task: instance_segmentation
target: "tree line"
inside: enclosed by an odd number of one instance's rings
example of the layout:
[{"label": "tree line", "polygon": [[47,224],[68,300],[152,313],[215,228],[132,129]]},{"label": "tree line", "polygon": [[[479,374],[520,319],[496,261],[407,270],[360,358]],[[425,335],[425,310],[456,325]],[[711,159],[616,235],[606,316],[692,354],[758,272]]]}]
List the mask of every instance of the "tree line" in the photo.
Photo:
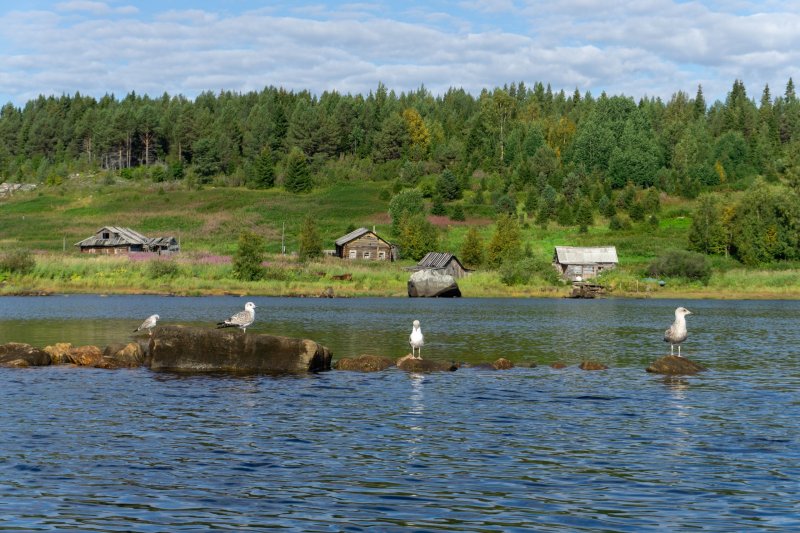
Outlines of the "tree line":
[{"label": "tree line", "polygon": [[[678,90],[669,100],[559,91],[537,81],[531,88],[521,81],[472,95],[457,87],[435,96],[424,87],[399,94],[381,84],[364,96],[327,91],[321,94],[270,87],[250,92],[204,92],[192,100],[180,95],[106,95],[99,99],[84,95],[41,96],[18,108],[10,103],[0,108],[0,172],[5,180],[60,184],[73,172],[105,172],[131,179],[182,180],[196,184],[213,182],[262,188],[281,186],[298,193],[320,185],[348,180],[390,181],[392,194],[416,188],[432,200],[435,213],[463,218],[462,197],[467,189],[474,204],[492,204],[500,215],[525,210],[542,225],[550,221],[587,228],[598,214],[608,218],[612,227],[624,229],[633,221],[657,222],[659,192],[691,198],[707,191],[749,189],[757,183],[797,190],[800,177],[800,104],[791,78],[781,94],[774,95],[767,84],[758,98],[749,96],[742,81],[735,80],[725,100],[707,104],[701,86],[693,96]],[[793,213],[777,206],[776,230],[753,239],[769,241],[764,246],[745,245],[730,225],[746,216],[730,212],[732,205],[711,208],[701,203],[715,228],[709,245],[695,236],[691,246],[707,253],[729,253],[750,262],[799,257],[796,243],[780,240],[794,229]],[[767,200],[786,195],[763,192]],[[423,178],[435,175],[435,184]]]}]

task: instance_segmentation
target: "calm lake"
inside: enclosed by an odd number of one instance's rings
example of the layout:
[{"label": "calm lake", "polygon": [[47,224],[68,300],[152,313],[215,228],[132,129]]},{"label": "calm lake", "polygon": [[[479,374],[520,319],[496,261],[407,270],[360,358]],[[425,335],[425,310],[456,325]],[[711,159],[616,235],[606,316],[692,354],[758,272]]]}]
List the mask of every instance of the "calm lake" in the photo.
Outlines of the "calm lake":
[{"label": "calm lake", "polygon": [[[140,369],[111,371],[67,366],[0,370],[0,530],[177,531],[280,529],[290,531],[557,531],[798,530],[800,520],[800,302],[730,301],[476,299],[303,299],[214,297],[178,298],[139,296],[55,296],[38,298],[0,297],[0,343],[15,341],[41,346],[58,342],[100,345],[125,341],[147,315],[160,313],[162,324],[212,325],[254,301],[258,306],[253,332],[311,338],[329,347],[336,358],[368,353],[399,357],[409,352],[407,341],[413,319],[420,320],[426,339],[423,358],[478,362],[508,357],[519,365],[508,372],[464,368],[452,373],[417,375],[391,369],[374,375],[335,371],[299,376],[176,375]],[[643,372],[648,363],[670,351],[661,338],[678,304],[690,308],[689,335],[682,354],[710,368],[706,373],[672,379]],[[574,366],[585,358],[601,361],[610,369],[589,373]],[[557,360],[572,365],[559,371],[547,366]]]}]

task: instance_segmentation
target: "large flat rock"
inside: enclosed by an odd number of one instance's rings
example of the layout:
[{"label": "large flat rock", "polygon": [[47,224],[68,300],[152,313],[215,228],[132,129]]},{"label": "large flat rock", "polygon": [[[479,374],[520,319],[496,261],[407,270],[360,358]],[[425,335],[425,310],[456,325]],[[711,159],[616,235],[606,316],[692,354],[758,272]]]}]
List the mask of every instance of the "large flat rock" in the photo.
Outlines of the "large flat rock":
[{"label": "large flat rock", "polygon": [[218,371],[264,373],[309,372],[329,370],[331,365],[331,352],[325,347],[311,340],[242,332],[237,329],[216,329],[182,326],[160,326],[154,329],[149,348],[151,369],[158,370],[197,372],[214,372]]}]

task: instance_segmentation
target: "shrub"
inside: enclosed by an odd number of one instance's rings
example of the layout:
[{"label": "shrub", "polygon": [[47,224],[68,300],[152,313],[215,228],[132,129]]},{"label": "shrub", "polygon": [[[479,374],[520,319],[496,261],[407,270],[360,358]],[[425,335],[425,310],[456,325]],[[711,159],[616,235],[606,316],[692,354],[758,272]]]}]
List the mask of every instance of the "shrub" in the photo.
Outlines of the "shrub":
[{"label": "shrub", "polygon": [[711,275],[711,265],[707,257],[700,253],[681,250],[673,250],[663,253],[651,262],[647,269],[647,275],[654,277],[676,277],[701,281],[706,285]]},{"label": "shrub", "polygon": [[312,258],[318,258],[322,256],[322,241],[319,235],[316,224],[315,219],[312,215],[307,215],[304,220],[299,239],[299,249],[298,254],[300,261],[305,261]]},{"label": "shrub", "polygon": [[505,262],[500,268],[499,272],[501,281],[508,286],[528,284],[534,275],[539,277],[552,284],[556,284],[559,280],[558,274],[547,259],[535,257],[528,257],[520,260]]},{"label": "shrub", "polygon": [[147,268],[147,276],[153,279],[164,278],[174,278],[179,274],[180,269],[176,262],[170,260],[157,259],[149,261]]},{"label": "shrub", "polygon": [[31,272],[36,266],[36,262],[30,251],[26,250],[13,250],[15,251],[8,252],[0,256],[0,271],[5,272],[19,274],[26,274]]},{"label": "shrub", "polygon": [[451,209],[450,219],[454,221],[465,221],[466,219],[465,214],[463,208],[461,204],[457,204]]}]

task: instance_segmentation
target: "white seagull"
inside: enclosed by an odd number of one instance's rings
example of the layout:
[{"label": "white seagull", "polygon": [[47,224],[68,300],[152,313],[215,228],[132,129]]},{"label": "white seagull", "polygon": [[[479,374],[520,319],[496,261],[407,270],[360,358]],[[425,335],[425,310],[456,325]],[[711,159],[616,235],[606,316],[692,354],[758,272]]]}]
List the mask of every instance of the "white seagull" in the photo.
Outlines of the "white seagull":
[{"label": "white seagull", "polygon": [[688,335],[685,316],[692,314],[689,310],[683,307],[678,307],[675,311],[675,320],[668,330],[666,330],[664,336],[664,341],[670,343],[671,353],[670,355],[674,355],[674,345],[678,345],[678,357],[682,357],[680,353],[680,344],[685,341]]},{"label": "white seagull", "polygon": [[134,330],[134,333],[142,330],[146,328],[152,337],[152,329],[156,326],[157,322],[161,317],[157,314],[153,314],[143,321],[143,322],[138,328]]},{"label": "white seagull", "polygon": [[424,344],[424,337],[422,332],[420,328],[420,322],[414,319],[412,331],[409,337],[409,343],[412,348],[412,357],[414,357],[414,350],[417,349],[417,356],[419,356],[415,358],[421,359],[421,348]]},{"label": "white seagull", "polygon": [[245,310],[237,313],[233,315],[228,319],[217,324],[217,328],[234,327],[238,327],[246,332],[246,328],[254,322],[255,316],[255,309],[257,306],[252,302],[247,302],[245,305]]}]

